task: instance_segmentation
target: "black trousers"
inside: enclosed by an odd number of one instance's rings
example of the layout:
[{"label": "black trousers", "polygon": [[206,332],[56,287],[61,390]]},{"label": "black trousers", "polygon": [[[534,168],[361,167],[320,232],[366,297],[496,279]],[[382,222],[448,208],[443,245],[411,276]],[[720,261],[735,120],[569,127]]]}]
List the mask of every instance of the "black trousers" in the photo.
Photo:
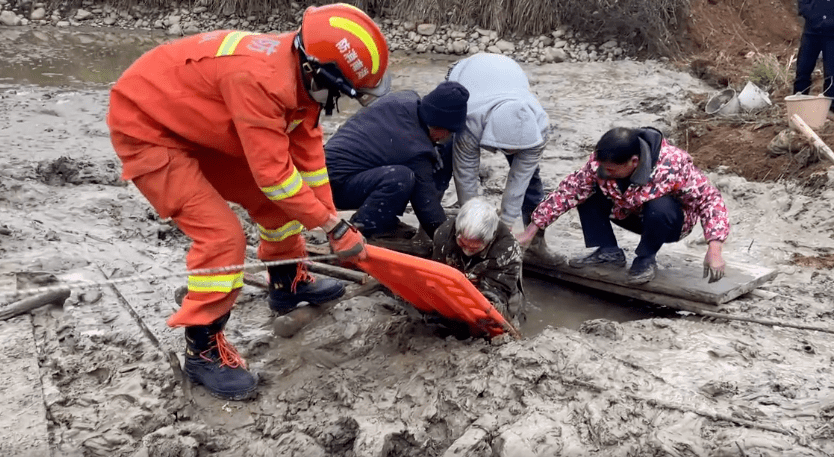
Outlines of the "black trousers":
[{"label": "black trousers", "polygon": [[588,199],[577,206],[584,236],[586,247],[617,247],[618,245],[611,222],[631,232],[642,235],[634,253],[639,257],[654,257],[664,243],[670,243],[679,241],[684,221],[684,216],[681,204],[671,196],[664,196],[650,201],[645,204],[639,214],[634,214],[622,220],[610,219],[613,203],[597,188],[596,192]]},{"label": "black trousers", "polygon": [[415,181],[415,174],[410,168],[400,165],[391,165],[372,169],[338,180],[331,180],[331,185],[335,207],[341,210],[357,210],[351,219],[355,224],[361,224],[364,235],[368,236],[395,229],[399,221],[399,217],[403,214],[411,196]]},{"label": "black trousers", "polygon": [[823,83],[824,95],[828,97],[834,97],[834,37],[803,32],[798,53],[796,67],[796,77],[794,83],[794,93],[798,92],[809,95],[812,83],[812,74],[817,62],[820,52],[822,52],[823,58],[823,69],[824,81]]}]

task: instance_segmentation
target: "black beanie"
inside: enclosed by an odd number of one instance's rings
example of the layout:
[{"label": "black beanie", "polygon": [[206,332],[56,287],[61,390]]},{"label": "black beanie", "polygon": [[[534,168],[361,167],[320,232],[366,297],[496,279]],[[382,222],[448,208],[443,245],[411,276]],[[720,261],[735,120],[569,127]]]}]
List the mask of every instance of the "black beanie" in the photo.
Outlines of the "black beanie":
[{"label": "black beanie", "polygon": [[418,109],[420,117],[427,126],[444,128],[450,131],[455,132],[462,130],[465,125],[469,92],[464,86],[456,82],[446,81],[441,83],[431,92],[422,99]]}]

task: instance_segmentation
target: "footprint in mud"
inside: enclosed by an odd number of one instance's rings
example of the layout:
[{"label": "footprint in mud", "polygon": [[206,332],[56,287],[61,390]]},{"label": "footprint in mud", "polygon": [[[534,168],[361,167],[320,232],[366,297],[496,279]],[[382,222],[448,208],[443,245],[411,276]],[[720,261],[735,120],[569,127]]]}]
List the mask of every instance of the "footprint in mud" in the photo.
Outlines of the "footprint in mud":
[{"label": "footprint in mud", "polygon": [[125,182],[120,179],[120,166],[114,161],[107,161],[100,163],[95,163],[73,159],[68,157],[60,157],[55,160],[48,160],[39,162],[36,168],[36,174],[38,179],[45,184],[55,186],[89,184],[101,184],[115,186],[123,186]]}]

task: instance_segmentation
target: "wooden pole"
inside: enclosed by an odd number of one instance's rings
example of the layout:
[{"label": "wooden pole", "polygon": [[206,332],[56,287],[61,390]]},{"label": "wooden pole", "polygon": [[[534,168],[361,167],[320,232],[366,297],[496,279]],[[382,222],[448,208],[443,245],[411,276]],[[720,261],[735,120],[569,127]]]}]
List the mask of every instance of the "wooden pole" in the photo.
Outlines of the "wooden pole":
[{"label": "wooden pole", "polygon": [[49,304],[63,303],[70,295],[70,289],[48,292],[27,298],[13,303],[6,309],[0,311],[0,321],[4,321],[11,318],[25,313]]},{"label": "wooden pole", "polygon": [[793,114],[790,119],[791,122],[798,131],[811,141],[812,145],[816,147],[819,152],[829,160],[834,163],[834,153],[825,143],[801,118],[798,114]]},{"label": "wooden pole", "polygon": [[290,338],[312,321],[326,313],[334,306],[340,302],[357,296],[368,295],[378,290],[382,290],[384,286],[374,279],[370,281],[336,299],[317,305],[311,305],[299,307],[287,314],[276,318],[273,322],[274,334],[285,338]]},{"label": "wooden pole", "polygon": [[[366,283],[372,278],[368,274],[350,269],[318,262],[310,262],[307,268],[312,272],[321,274],[336,278],[354,282],[361,285]],[[266,278],[261,274],[257,274],[248,272],[244,272],[244,284],[266,289],[269,287]]]},{"label": "wooden pole", "polygon": [[313,272],[322,274],[336,278],[351,281],[361,285],[361,284],[365,284],[372,278],[366,273],[342,267],[327,264],[319,262],[310,262],[308,265],[309,270]]}]

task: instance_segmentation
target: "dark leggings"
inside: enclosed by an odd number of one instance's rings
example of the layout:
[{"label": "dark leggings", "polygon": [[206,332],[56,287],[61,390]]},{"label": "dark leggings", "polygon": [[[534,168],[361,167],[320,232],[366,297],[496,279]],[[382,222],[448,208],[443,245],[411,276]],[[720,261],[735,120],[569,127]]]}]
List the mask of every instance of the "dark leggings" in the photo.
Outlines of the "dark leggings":
[{"label": "dark leggings", "polygon": [[577,206],[585,240],[586,247],[617,247],[618,243],[613,230],[612,222],[617,225],[631,232],[642,235],[634,253],[639,257],[654,257],[664,243],[670,243],[679,241],[684,221],[683,211],[680,203],[671,196],[663,196],[645,203],[639,214],[634,214],[622,220],[610,219],[613,203],[598,189],[591,197]]},{"label": "dark leggings", "polygon": [[812,85],[812,74],[817,62],[820,52],[822,52],[823,60],[823,72],[824,78],[823,85],[824,95],[830,97],[834,96],[834,37],[806,33],[802,34],[796,65],[796,77],[794,81],[794,93],[810,94],[810,90]]},{"label": "dark leggings", "polygon": [[348,178],[331,181],[334,204],[340,210],[357,210],[351,219],[355,224],[361,224],[365,235],[371,235],[395,229],[409,201],[415,181],[414,172],[406,166],[398,165],[391,165],[373,169],[353,175]]}]

